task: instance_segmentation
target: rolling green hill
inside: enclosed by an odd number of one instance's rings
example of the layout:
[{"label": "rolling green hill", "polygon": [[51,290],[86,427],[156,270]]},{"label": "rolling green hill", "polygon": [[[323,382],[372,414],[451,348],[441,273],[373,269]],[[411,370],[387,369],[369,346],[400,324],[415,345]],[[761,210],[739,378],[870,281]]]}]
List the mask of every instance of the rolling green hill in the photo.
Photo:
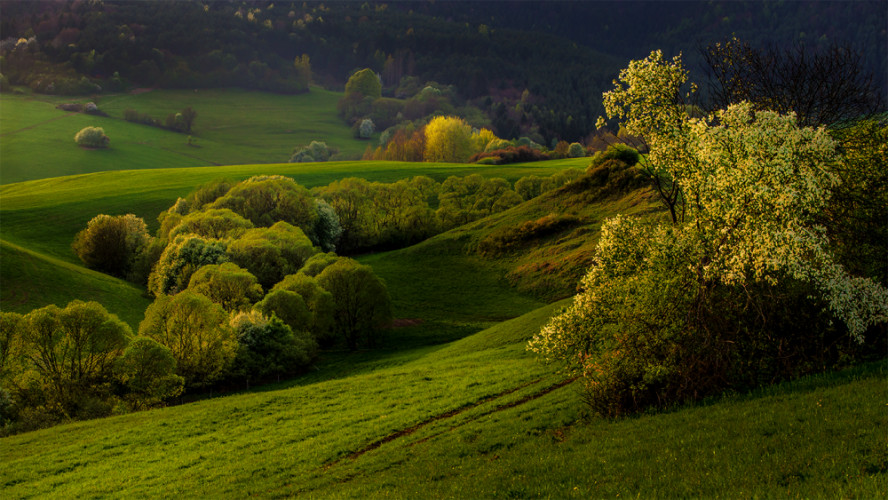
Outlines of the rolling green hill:
[{"label": "rolling green hill", "polygon": [[884,433],[888,420],[882,406],[886,366],[870,365],[848,372],[800,380],[748,396],[730,398],[680,410],[618,421],[585,420],[575,384],[524,350],[524,343],[560,305],[555,303],[443,347],[421,347],[368,366],[355,363],[355,374],[319,371],[291,385],[123,416],[67,425],[1,439],[4,464],[0,476],[6,498],[50,496],[89,498],[104,496],[164,497],[177,494],[214,498],[315,496],[327,498],[534,497],[584,498],[617,495],[706,496],[729,494],[792,497],[827,496],[875,497],[886,487]]},{"label": "rolling green hill", "polygon": [[[376,181],[392,181],[417,175],[427,175],[440,181],[451,175],[461,176],[476,173],[489,176],[500,176],[512,181],[527,175],[547,175],[564,168],[585,166],[586,158],[496,167],[459,164],[427,164],[388,162],[340,162],[305,164],[285,164],[114,171],[38,180],[0,186],[0,221],[0,238],[5,244],[1,258],[0,281],[3,285],[0,309],[23,312],[52,303],[63,305],[76,298],[86,289],[98,291],[84,296],[101,298],[110,283],[128,290],[126,297],[138,296],[138,290],[123,282],[97,273],[70,273],[74,268],[84,271],[70,246],[76,233],[85,227],[91,218],[100,213],[114,215],[133,213],[145,219],[152,231],[157,228],[156,216],[200,184],[220,177],[238,180],[261,174],[286,174],[307,187],[322,185],[343,177],[357,176]],[[108,308],[132,324],[137,324],[146,305],[145,299],[121,300],[106,304]],[[78,286],[58,286],[58,276],[77,276]],[[20,269],[31,269],[24,283],[18,281],[26,278]],[[33,290],[27,294],[19,290]]]},{"label": "rolling green hill", "polygon": [[[2,149],[0,181],[5,184],[28,180],[102,171],[220,165],[287,162],[295,147],[320,139],[339,149],[343,158],[359,158],[368,142],[354,139],[350,130],[336,114],[336,104],[342,94],[314,87],[308,94],[282,95],[233,89],[186,91],[157,90],[139,93],[102,96],[97,104],[108,117],[66,112],[54,108],[60,103],[71,102],[69,98],[37,95],[20,95],[5,93],[0,96],[0,145]],[[190,105],[198,114],[192,135],[194,145],[187,145],[187,135],[122,120],[125,110],[130,108],[163,121],[168,114],[180,111]],[[86,150],[73,143],[74,135],[85,126],[101,126],[111,140],[108,150]],[[89,98],[75,98],[79,102],[88,102]]]}]

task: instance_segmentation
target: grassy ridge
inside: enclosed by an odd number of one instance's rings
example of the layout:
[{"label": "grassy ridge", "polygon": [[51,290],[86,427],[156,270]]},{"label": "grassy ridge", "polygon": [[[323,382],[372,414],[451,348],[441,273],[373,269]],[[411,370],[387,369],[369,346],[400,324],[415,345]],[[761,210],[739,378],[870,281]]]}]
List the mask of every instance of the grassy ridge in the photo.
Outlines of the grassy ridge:
[{"label": "grassy ridge", "polygon": [[[340,149],[345,158],[360,156],[368,143],[353,138],[351,131],[336,115],[336,103],[342,95],[314,87],[310,93],[290,96],[230,89],[192,91],[158,90],[144,93],[103,96],[98,102],[99,108],[110,116],[105,117],[65,112],[54,108],[58,104],[72,99],[63,97],[14,95],[5,93],[0,97],[0,146],[3,150],[1,182],[5,184],[27,180],[101,171],[257,163],[286,162],[295,147],[318,139]],[[187,105],[199,112],[193,131],[194,145],[187,145],[186,135],[123,121],[124,110],[131,108],[163,121],[168,114],[181,111]],[[112,140],[108,150],[87,150],[77,147],[72,138],[84,126],[101,126]]]},{"label": "grassy ridge", "polygon": [[418,349],[414,357],[398,365],[349,376],[316,374],[299,386],[209,400],[176,407],[63,426],[1,439],[5,457],[0,479],[6,498],[53,495],[66,497],[135,496],[160,497],[177,493],[211,497],[282,496],[431,498],[436,497],[556,497],[729,495],[798,497],[813,496],[875,496],[886,487],[887,458],[883,438],[888,419],[883,407],[886,366],[879,364],[784,385],[750,396],[733,398],[676,411],[614,422],[598,420],[580,424],[583,408],[573,384],[562,385],[565,378],[524,350],[524,343],[558,307],[558,303],[501,324],[440,349]]}]

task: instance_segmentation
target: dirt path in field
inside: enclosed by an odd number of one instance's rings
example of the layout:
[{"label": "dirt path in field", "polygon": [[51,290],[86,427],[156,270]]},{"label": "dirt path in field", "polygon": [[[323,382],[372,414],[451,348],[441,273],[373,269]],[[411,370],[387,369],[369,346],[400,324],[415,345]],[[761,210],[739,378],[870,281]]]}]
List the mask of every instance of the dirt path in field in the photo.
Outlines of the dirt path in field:
[{"label": "dirt path in field", "polygon": [[[378,448],[384,444],[409,435],[426,426],[455,416],[487,403],[504,397],[526,387],[539,383],[544,378],[539,378],[496,394],[485,397],[463,406],[438,415],[433,416],[423,421],[379,439],[352,453],[328,463],[324,467],[325,471],[345,460],[354,460],[366,453]],[[576,377],[564,380],[543,388],[516,401],[496,406],[490,410],[483,413],[466,422],[453,426],[446,430],[421,439],[409,444],[412,446],[429,440],[479,418],[504,410],[522,405],[548,394],[575,381]]]}]

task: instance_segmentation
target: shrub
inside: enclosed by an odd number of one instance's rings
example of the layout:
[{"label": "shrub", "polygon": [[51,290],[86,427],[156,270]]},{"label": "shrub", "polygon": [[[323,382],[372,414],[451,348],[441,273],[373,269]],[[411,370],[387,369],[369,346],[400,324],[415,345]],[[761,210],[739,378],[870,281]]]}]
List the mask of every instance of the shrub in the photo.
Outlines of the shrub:
[{"label": "shrub", "polygon": [[550,160],[550,158],[548,154],[532,148],[528,146],[510,146],[504,149],[496,150],[487,152],[477,153],[467,160],[471,163],[475,163],[486,158],[500,158],[496,164],[520,163],[527,162]]},{"label": "shrub", "polygon": [[570,144],[567,155],[571,158],[577,158],[586,156],[586,151],[584,147],[580,144],[575,142]]},{"label": "shrub", "polygon": [[367,139],[371,138],[375,130],[375,126],[372,120],[367,118],[360,122],[358,129],[358,137],[362,139]]},{"label": "shrub", "polygon": [[93,148],[107,148],[110,141],[109,137],[105,135],[103,128],[99,127],[85,127],[76,134],[74,139],[76,143],[82,147]]},{"label": "shrub", "polygon": [[312,141],[309,145],[300,147],[295,149],[289,161],[291,163],[314,162],[321,162],[328,161],[332,155],[338,153],[338,149],[329,147],[325,142],[316,141]]},{"label": "shrub", "polygon": [[89,221],[86,228],[77,233],[72,244],[72,249],[87,267],[119,277],[126,277],[133,268],[140,253],[150,242],[146,224],[142,219],[130,214],[119,216],[112,216],[101,214]]}]

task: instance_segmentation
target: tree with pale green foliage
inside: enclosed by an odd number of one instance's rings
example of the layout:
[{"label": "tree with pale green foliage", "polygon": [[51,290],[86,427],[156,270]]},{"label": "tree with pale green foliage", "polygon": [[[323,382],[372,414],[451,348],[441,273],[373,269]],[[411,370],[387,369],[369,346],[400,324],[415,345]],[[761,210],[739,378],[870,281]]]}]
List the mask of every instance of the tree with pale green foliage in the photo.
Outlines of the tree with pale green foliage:
[{"label": "tree with pale green foliage", "polygon": [[187,387],[200,387],[207,386],[218,380],[229,367],[234,358],[237,347],[237,338],[228,323],[228,315],[222,307],[203,295],[190,290],[185,290],[173,296],[161,295],[146,309],[145,316],[139,327],[139,335],[148,337],[169,348],[176,361],[177,374],[183,377]]},{"label": "tree with pale green foliage", "polygon": [[439,116],[432,119],[425,127],[425,136],[426,140],[424,157],[427,162],[449,162],[462,163],[467,161],[472,153],[472,129],[462,118],[449,116]]},{"label": "tree with pale green foliage", "polygon": [[107,415],[111,409],[105,402],[109,397],[108,384],[113,378],[113,367],[115,359],[122,354],[132,336],[131,328],[98,303],[75,300],[63,308],[53,305],[34,310],[19,318],[6,317],[3,325],[5,338],[15,346],[15,369],[8,380],[15,391],[34,401],[41,401],[49,413],[57,412],[66,417],[76,417],[86,409],[89,416],[96,416],[94,410]]},{"label": "tree with pale green foliage", "polygon": [[345,87],[345,93],[346,97],[357,95],[374,99],[380,98],[382,94],[382,85],[378,77],[374,71],[368,68],[365,68],[353,74],[348,80]]},{"label": "tree with pale green foliage", "polygon": [[254,176],[233,186],[210,206],[217,209],[227,208],[249,220],[257,227],[269,227],[277,222],[282,221],[299,227],[306,231],[310,231],[317,216],[316,207],[307,189],[297,183],[291,178],[279,175]]},{"label": "tree with pale green foliage", "polygon": [[192,234],[211,239],[222,239],[230,237],[238,237],[246,231],[254,227],[253,223],[229,209],[211,209],[206,211],[192,212],[179,219],[177,225],[169,231],[167,238],[171,240],[180,235]]},{"label": "tree with pale green foliage", "polygon": [[261,285],[268,289],[287,275],[297,272],[308,258],[318,252],[310,240],[301,229],[285,222],[278,222],[268,228],[256,228],[248,230],[237,239],[231,242],[228,247],[228,254],[231,260],[255,275]]},{"label": "tree with pale green foliage", "polygon": [[[532,339],[529,348],[550,358],[561,360],[584,381],[589,403],[599,413],[612,416],[708,395],[738,384],[754,385],[798,372],[796,367],[780,366],[781,358],[796,355],[795,364],[807,363],[804,356],[821,349],[809,325],[797,325],[773,304],[789,302],[798,287],[822,309],[845,325],[844,338],[862,343],[867,327],[888,320],[888,290],[869,279],[849,275],[831,254],[824,229],[816,224],[813,216],[823,210],[838,181],[831,167],[843,160],[825,129],[799,128],[794,116],[754,110],[748,103],[733,105],[705,119],[691,118],[676,97],[687,76],[679,58],[667,62],[658,51],[643,61],[633,61],[621,74],[615,90],[604,94],[605,109],[611,117],[621,117],[629,134],[644,136],[650,147],[649,168],[677,193],[671,197],[672,224],[643,223],[628,217],[617,217],[604,222],[593,267],[582,281],[582,291],[569,309],[555,318]],[[823,320],[823,329],[831,328],[831,320]]]},{"label": "tree with pale green foliage", "polygon": [[148,290],[155,296],[174,294],[186,289],[193,273],[205,265],[220,264],[229,260],[226,253],[227,245],[222,241],[205,239],[188,233],[177,237],[166,246],[148,278]]},{"label": "tree with pale green foliage", "polygon": [[[332,345],[334,339],[335,309],[334,297],[331,293],[323,288],[315,278],[301,273],[289,275],[275,285],[266,298],[267,299],[279,291],[286,291],[298,294],[302,299],[310,314],[308,330],[321,345],[327,347]],[[282,296],[267,301],[263,300],[259,309],[265,313],[281,311],[280,306],[289,307],[287,304],[294,301]],[[300,313],[299,306],[295,306],[279,316],[286,321],[297,320]]]},{"label": "tree with pale green foliage", "polygon": [[578,158],[586,156],[586,151],[584,147],[580,144],[575,142],[569,145],[568,153],[568,157],[573,158]]},{"label": "tree with pale green foliage", "polygon": [[207,265],[200,268],[192,275],[188,285],[188,289],[206,296],[215,303],[221,305],[225,311],[232,313],[250,308],[252,304],[261,299],[263,293],[262,286],[257,282],[256,277],[246,270],[231,262],[226,262],[219,264]]}]

